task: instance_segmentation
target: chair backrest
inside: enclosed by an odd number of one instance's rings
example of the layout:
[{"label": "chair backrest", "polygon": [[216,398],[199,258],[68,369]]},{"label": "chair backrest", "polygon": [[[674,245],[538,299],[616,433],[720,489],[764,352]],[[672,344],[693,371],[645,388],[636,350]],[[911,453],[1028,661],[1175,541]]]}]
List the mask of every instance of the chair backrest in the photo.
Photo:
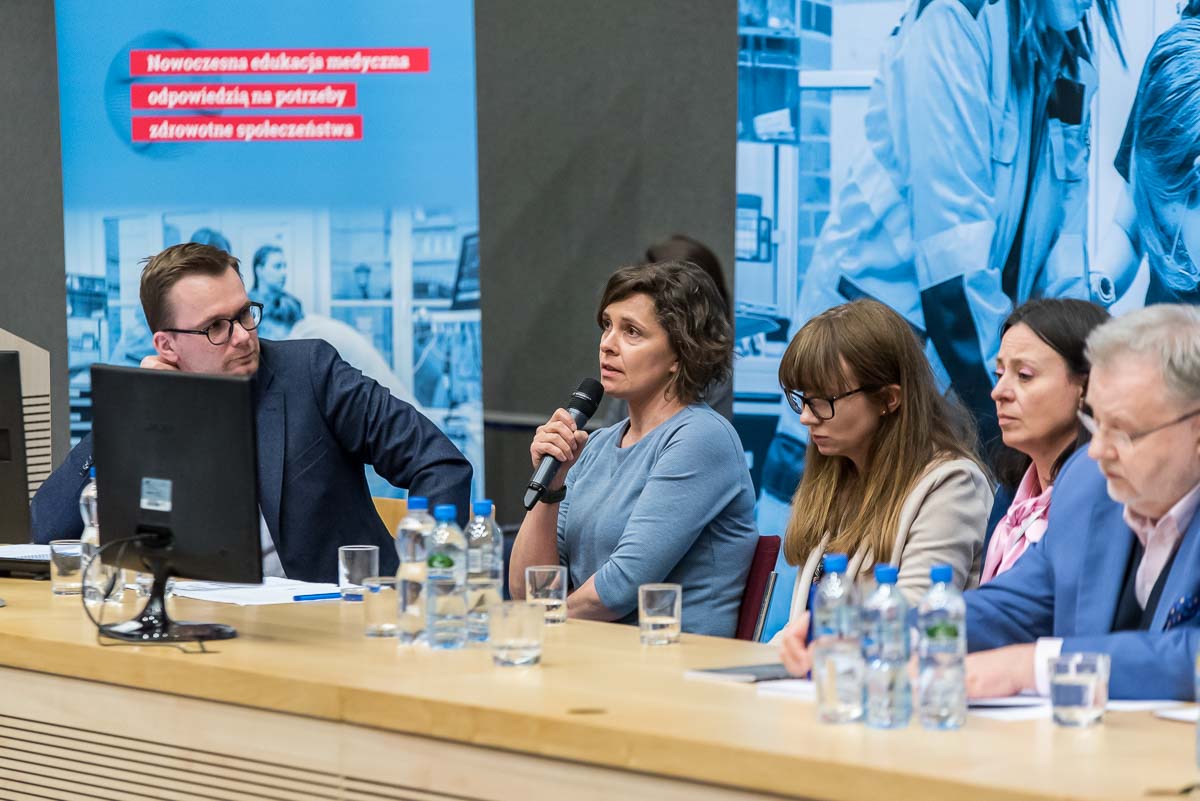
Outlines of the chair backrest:
[{"label": "chair backrest", "polygon": [[781,537],[772,535],[759,537],[752,559],[746,585],[741,603],[735,637],[741,640],[754,640],[760,627],[766,608],[769,603],[768,587],[781,546]]},{"label": "chair backrest", "polygon": [[401,499],[373,496],[372,498],[376,511],[391,535],[395,538],[398,525],[407,513],[407,499]]}]

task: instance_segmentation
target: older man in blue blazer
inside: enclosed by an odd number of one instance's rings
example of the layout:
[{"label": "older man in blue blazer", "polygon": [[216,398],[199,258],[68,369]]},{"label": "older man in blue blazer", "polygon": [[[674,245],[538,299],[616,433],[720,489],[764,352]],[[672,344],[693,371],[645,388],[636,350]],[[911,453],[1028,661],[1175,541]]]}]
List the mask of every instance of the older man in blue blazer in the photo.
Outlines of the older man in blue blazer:
[{"label": "older man in blue blazer", "polygon": [[1048,691],[1047,660],[1064,652],[1101,652],[1111,656],[1110,696],[1114,698],[1194,698],[1194,662],[1200,641],[1200,439],[1200,309],[1189,305],[1156,305],[1117,318],[1096,329],[1087,341],[1092,370],[1080,421],[1093,433],[1089,449],[1072,457],[1055,482],[1047,532],[1040,543],[1028,550],[1013,568],[982,587],[967,593],[968,691],[973,696],[1009,695],[1025,690]]},{"label": "older man in blue blazer", "polygon": [[[373,507],[363,469],[368,464],[393,484],[437,503],[454,503],[465,516],[470,495],[472,466],[430,420],[343,361],[329,344],[319,340],[272,342],[257,337],[262,308],[248,299],[237,260],[224,251],[204,244],[189,243],[170,247],[150,259],[142,275],[140,293],[156,352],[141,363],[144,368],[215,374],[253,376],[258,465],[257,476],[265,574],[318,582],[336,582],[338,546],[349,544],[378,544],[381,572],[394,573],[399,566],[392,539]],[[33,541],[78,537],[82,527],[78,501],[91,460],[91,435],[84,438],[39,490],[32,506]]]}]

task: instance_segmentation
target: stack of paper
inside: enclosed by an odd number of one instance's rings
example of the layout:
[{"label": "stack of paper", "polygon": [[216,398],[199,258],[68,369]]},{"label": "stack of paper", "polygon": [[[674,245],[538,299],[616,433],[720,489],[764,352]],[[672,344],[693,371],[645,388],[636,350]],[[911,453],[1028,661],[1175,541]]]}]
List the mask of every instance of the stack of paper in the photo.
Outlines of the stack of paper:
[{"label": "stack of paper", "polygon": [[49,545],[29,544],[13,544],[9,545],[0,545],[0,559],[46,562],[49,562],[50,552]]},{"label": "stack of paper", "polygon": [[275,577],[265,577],[263,584],[238,584],[198,581],[175,581],[174,590],[176,596],[217,603],[227,603],[242,606],[284,604],[294,602],[296,595],[338,594],[337,584],[314,583]]}]

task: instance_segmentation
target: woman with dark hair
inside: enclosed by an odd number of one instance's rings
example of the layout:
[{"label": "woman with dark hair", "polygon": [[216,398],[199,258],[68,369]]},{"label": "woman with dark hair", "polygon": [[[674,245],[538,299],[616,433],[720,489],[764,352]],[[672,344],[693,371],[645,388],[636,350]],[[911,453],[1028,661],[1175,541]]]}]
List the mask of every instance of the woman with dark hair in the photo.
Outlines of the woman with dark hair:
[{"label": "woman with dark hair", "polygon": [[[726,284],[720,262],[712,250],[697,240],[682,234],[675,234],[668,238],[647,248],[645,256],[649,262],[661,262],[672,261],[689,262],[701,268],[713,281],[725,306],[725,312],[732,327],[734,323],[733,302]],[[715,382],[704,390],[702,400],[727,419],[733,421],[733,380],[732,371],[723,379]],[[728,347],[732,354],[733,344],[732,336]]]},{"label": "woman with dark hair", "polygon": [[754,493],[740,441],[731,424],[698,399],[705,388],[728,375],[731,366],[730,329],[726,308],[712,279],[694,263],[667,262],[620,268],[609,280],[598,310],[600,379],[606,395],[628,402],[629,418],[587,436],[561,408],[538,430],[529,451],[535,467],[548,454],[563,465],[540,503],[526,514],[513,548],[508,575],[513,598],[525,597],[524,571],[530,565],[559,564],[567,565],[571,590],[567,600],[568,617],[635,623],[639,585],[667,581],[683,585],[683,631],[732,637],[757,534],[753,523]]},{"label": "woman with dark hair", "polygon": [[676,261],[689,262],[701,268],[713,281],[726,307],[727,313],[732,324],[733,302],[727,287],[719,260],[710,248],[697,240],[682,234],[676,234],[647,248],[645,255],[648,262],[657,262]]},{"label": "woman with dark hair", "polygon": [[1038,299],[1021,305],[1008,317],[1002,327],[1002,337],[995,370],[997,382],[992,393],[1005,450],[997,458],[1001,491],[1009,493],[1012,499],[988,538],[981,579],[983,584],[1012,567],[1030,544],[1040,541],[1046,529],[1053,483],[1060,468],[1086,437],[1076,417],[1085,390],[1089,367],[1085,355],[1085,342],[1091,331],[1110,317],[1104,309],[1090,302],[1073,299]]}]

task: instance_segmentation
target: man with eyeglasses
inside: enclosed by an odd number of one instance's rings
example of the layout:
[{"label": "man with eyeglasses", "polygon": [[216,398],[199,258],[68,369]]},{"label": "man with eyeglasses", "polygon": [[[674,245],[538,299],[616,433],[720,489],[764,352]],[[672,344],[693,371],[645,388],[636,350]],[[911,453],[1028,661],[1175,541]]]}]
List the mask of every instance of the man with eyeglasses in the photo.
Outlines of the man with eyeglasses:
[{"label": "man with eyeglasses", "polygon": [[[337,547],[349,544],[378,544],[381,573],[392,574],[399,568],[393,541],[374,508],[363,471],[367,463],[393,484],[437,503],[454,503],[465,516],[470,496],[472,467],[436,425],[341,359],[332,346],[322,340],[268,341],[257,337],[263,308],[247,296],[238,260],[213,246],[188,243],[170,247],[149,259],[141,278],[140,294],[156,353],[143,359],[142,368],[224,375],[253,376],[258,458],[258,485],[265,574],[318,582],[336,582]],[[91,461],[91,435],[87,435],[39,490],[31,506],[34,542],[78,537],[82,528],[78,501]]]},{"label": "man with eyeglasses", "polygon": [[1200,310],[1193,305],[1151,306],[1105,323],[1089,336],[1086,350],[1092,368],[1080,421],[1092,435],[1090,446],[1067,461],[1056,480],[1046,534],[1006,573],[967,595],[967,692],[976,697],[1010,695],[1026,690],[1048,691],[1047,661],[1061,653],[1100,652],[1111,657],[1110,697],[1193,699],[1194,662],[1200,641],[1200,433]]}]

